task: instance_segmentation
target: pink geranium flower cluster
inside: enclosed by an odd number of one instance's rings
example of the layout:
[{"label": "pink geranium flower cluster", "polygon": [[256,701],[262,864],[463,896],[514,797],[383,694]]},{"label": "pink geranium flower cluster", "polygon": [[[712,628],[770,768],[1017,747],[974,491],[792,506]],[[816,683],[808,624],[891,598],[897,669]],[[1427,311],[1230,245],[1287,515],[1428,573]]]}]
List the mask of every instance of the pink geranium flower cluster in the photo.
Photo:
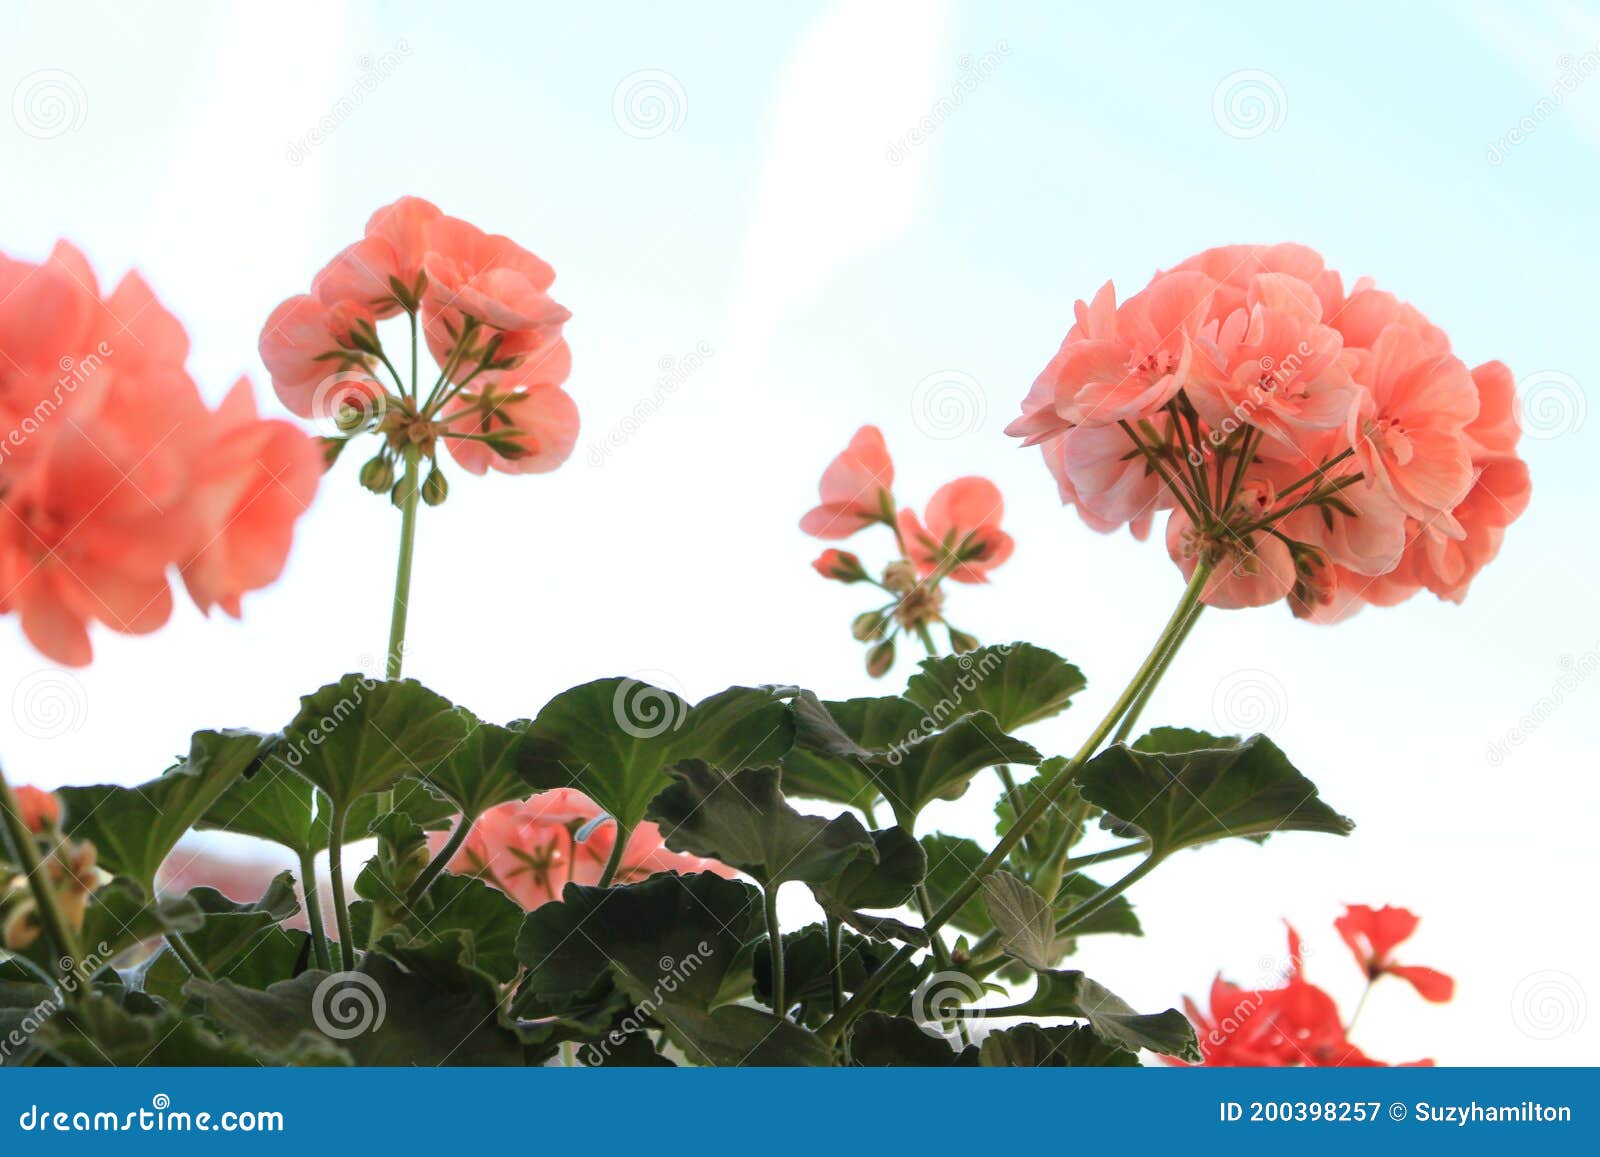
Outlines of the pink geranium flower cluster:
[{"label": "pink geranium flower cluster", "polygon": [[819,485],[819,504],[802,516],[800,528],[823,541],[844,539],[869,526],[881,523],[893,532],[899,555],[884,568],[881,579],[873,578],[856,554],[829,547],[811,565],[822,577],[848,583],[865,582],[883,589],[893,601],[856,617],[853,628],[856,639],[870,644],[866,662],[869,675],[880,677],[893,665],[895,634],[902,629],[917,635],[932,655],[931,625],[944,622],[954,652],[974,650],[978,640],[950,625],[943,616],[942,580],[973,584],[988,583],[990,572],[1011,557],[1015,542],[1000,526],[1005,507],[999,489],[988,479],[967,475],[936,489],[920,518],[910,507],[897,509],[893,493],[894,469],[881,430],[864,425],[825,470]]},{"label": "pink geranium flower cluster", "polygon": [[[417,197],[405,197],[374,212],[361,239],[337,254],[313,279],[311,292],[287,299],[267,318],[259,349],[282,403],[302,417],[336,420],[347,434],[375,428],[390,444],[362,478],[376,491],[393,484],[393,460],[410,445],[432,460],[440,440],[463,468],[480,476],[488,469],[514,474],[549,472],[568,459],[578,435],[577,407],[561,387],[571,372],[571,352],[561,332],[570,312],[548,295],[555,273],[547,263],[506,237],[486,233]],[[377,323],[404,314],[417,326],[440,372],[434,388],[404,379],[378,338]],[[385,370],[392,376],[393,390],[381,380]]]},{"label": "pink geranium flower cluster", "polygon": [[[591,799],[574,789],[557,789],[490,808],[476,823],[448,867],[451,872],[481,877],[530,910],[560,898],[566,883],[597,886],[616,843],[616,826]],[[721,862],[668,851],[658,826],[645,820],[632,832],[614,879],[615,884],[634,883],[658,872],[690,873],[708,871],[730,877],[735,873]],[[443,835],[434,840],[442,847]]]},{"label": "pink geranium flower cluster", "polygon": [[1413,307],[1362,278],[1348,290],[1312,249],[1289,244],[1213,248],[1157,276],[1141,292],[1119,303],[1110,281],[1088,302],[1077,302],[1075,325],[1032,388],[1008,432],[1040,446],[1062,497],[1097,531],[1126,526],[1143,539],[1158,512],[1171,511],[1166,532],[1169,553],[1188,576],[1203,557],[1212,569],[1202,600],[1220,607],[1258,606],[1286,599],[1298,617],[1336,621],[1369,604],[1392,605],[1423,589],[1459,602],[1478,571],[1497,554],[1505,529],[1527,507],[1529,472],[1516,453],[1520,429],[1513,376],[1499,361],[1468,370],[1442,332]]},{"label": "pink geranium flower cluster", "polygon": [[62,242],[42,264],[0,257],[0,613],[16,612],[32,644],[55,662],[82,666],[92,659],[89,625],[97,621],[121,633],[146,633],[166,622],[174,606],[169,574],[176,567],[197,606],[239,616],[241,595],[274,581],[284,565],[296,521],[315,495],[323,465],[316,443],[289,423],[259,419],[248,380],[239,379],[217,410],[209,409],[185,367],[189,345],[186,331],[137,273],[130,273],[107,296],[83,254]]}]

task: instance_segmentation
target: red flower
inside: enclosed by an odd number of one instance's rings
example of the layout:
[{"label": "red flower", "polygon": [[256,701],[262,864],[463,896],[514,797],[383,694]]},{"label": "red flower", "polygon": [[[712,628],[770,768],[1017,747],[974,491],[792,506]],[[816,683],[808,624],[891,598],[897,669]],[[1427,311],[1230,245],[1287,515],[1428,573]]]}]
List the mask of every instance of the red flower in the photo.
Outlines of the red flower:
[{"label": "red flower", "polygon": [[13,790],[23,824],[29,831],[39,833],[58,824],[60,817],[60,803],[53,794],[29,785],[20,785]]},{"label": "red flower", "polygon": [[1454,982],[1451,977],[1431,968],[1394,964],[1390,957],[1394,948],[1413,935],[1421,919],[1406,909],[1388,906],[1378,909],[1363,905],[1350,905],[1343,916],[1335,920],[1335,927],[1371,981],[1385,975],[1394,975],[1410,983],[1424,999],[1434,1002],[1447,1002],[1453,997]]},{"label": "red flower", "polygon": [[1184,1010],[1195,1027],[1204,1066],[1306,1067],[1384,1067],[1386,1063],[1370,1058],[1349,1040],[1335,1000],[1325,991],[1303,979],[1300,938],[1291,926],[1288,930],[1290,968],[1281,987],[1261,990],[1246,990],[1217,976],[1211,988],[1209,1014],[1202,1011],[1186,997]]}]

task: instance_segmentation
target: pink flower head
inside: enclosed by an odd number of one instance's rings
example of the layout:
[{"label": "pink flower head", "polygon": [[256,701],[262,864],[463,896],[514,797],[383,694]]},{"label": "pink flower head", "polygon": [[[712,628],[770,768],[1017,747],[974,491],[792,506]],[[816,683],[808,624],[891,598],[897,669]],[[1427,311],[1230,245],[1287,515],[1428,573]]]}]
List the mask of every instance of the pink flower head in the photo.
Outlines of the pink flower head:
[{"label": "pink flower head", "polygon": [[924,512],[925,526],[910,509],[901,510],[897,524],[906,552],[923,576],[939,571],[962,583],[987,583],[989,572],[1006,561],[1014,550],[1014,541],[1000,526],[1004,511],[1003,499],[997,487],[986,478],[968,476],[946,484],[935,491]]},{"label": "pink flower head", "polygon": [[1349,436],[1356,460],[1369,479],[1384,487],[1407,514],[1455,538],[1460,532],[1448,513],[1465,495],[1472,482],[1471,448],[1463,432],[1478,414],[1477,388],[1467,368],[1455,356],[1440,352],[1410,325],[1393,322],[1380,333],[1365,367],[1367,392],[1349,419]]},{"label": "pink flower head", "polygon": [[329,305],[307,294],[286,299],[269,316],[259,340],[259,354],[269,371],[275,392],[289,411],[305,419],[334,417],[347,405],[364,411],[385,391],[371,373],[372,358],[360,348],[371,328],[372,314],[346,300]]},{"label": "pink flower head", "polygon": [[181,568],[190,595],[203,611],[219,604],[228,615],[240,617],[240,595],[276,581],[286,561],[297,520],[314,499],[323,470],[322,454],[314,441],[288,422],[259,419],[249,381],[241,377],[213,416],[194,476],[191,509],[195,546]]},{"label": "pink flower head", "polygon": [[434,205],[420,198],[406,196],[376,211],[368,221],[363,239],[347,247],[313,279],[313,295],[327,307],[349,306],[376,318],[386,318],[419,306],[424,285],[423,265],[430,248],[432,228],[444,216]]},{"label": "pink flower head", "polygon": [[1076,303],[1076,322],[1057,354],[1036,381],[1024,405],[1024,415],[1007,427],[1007,432],[1032,444],[1077,425],[1110,425],[1139,419],[1156,411],[1177,393],[1188,376],[1194,337],[1206,321],[1211,305],[1212,281],[1202,273],[1180,272],[1158,277],[1143,291],[1118,308],[1113,285],[1108,281],[1090,304]]},{"label": "pink flower head", "polygon": [[[63,665],[85,665],[93,658],[89,627],[96,621],[126,634],[153,632],[169,618],[173,602],[170,573],[179,567],[201,607],[219,603],[236,614],[240,595],[277,577],[296,520],[314,492],[321,461],[315,445],[292,427],[256,420],[247,390],[234,392],[216,414],[209,410],[184,366],[189,344],[182,326],[135,273],[129,275],[106,297],[77,251],[59,245],[49,263],[14,284],[0,311],[0,329],[30,316],[41,322],[12,348],[0,369],[0,410],[20,401],[28,410],[0,447],[0,613],[17,612],[24,632],[40,651]],[[19,263],[0,258],[0,277],[14,273]]]},{"label": "pink flower head", "polygon": [[1519,431],[1514,381],[1507,367],[1492,361],[1471,372],[1451,353],[1449,339],[1415,307],[1361,279],[1349,291],[1315,251],[1296,244],[1214,248],[1182,262],[1119,308],[1109,284],[1088,304],[1080,302],[1062,348],[1031,388],[1009,433],[1039,446],[1062,499],[1098,532],[1128,525],[1142,539],[1156,513],[1169,509],[1168,552],[1188,576],[1204,561],[1213,572],[1202,598],[1216,606],[1257,606],[1285,599],[1298,617],[1336,622],[1367,605],[1395,605],[1423,588],[1454,601],[1500,548],[1506,526],[1524,510],[1530,493],[1526,468],[1515,455]]},{"label": "pink flower head", "polygon": [[441,365],[447,365],[464,337],[469,320],[490,330],[472,343],[467,355],[457,353],[453,380],[460,380],[474,368],[472,354],[491,355],[497,361],[532,361],[534,375],[546,382],[559,385],[570,372],[570,354],[560,333],[571,313],[548,295],[555,273],[548,264],[504,236],[486,234],[464,221],[443,215],[431,224],[423,267],[428,282],[423,302],[428,345]]},{"label": "pink flower head", "polygon": [[806,513],[799,524],[803,532],[825,540],[846,538],[873,522],[886,521],[892,514],[894,469],[882,435],[877,427],[868,425],[858,429],[845,450],[832,461],[824,472],[819,487],[820,504]]},{"label": "pink flower head", "polygon": [[[449,866],[451,872],[479,876],[505,892],[528,910],[559,899],[567,882],[595,887],[615,844],[615,823],[608,819],[591,826],[604,813],[586,796],[574,789],[556,789],[491,808],[479,819]],[[658,826],[644,821],[632,834],[613,883],[632,883],[659,872],[689,873],[707,871],[730,877],[735,873],[722,863],[666,850]],[[583,840],[575,837],[587,827]]]},{"label": "pink flower head", "polygon": [[567,460],[576,444],[579,431],[579,414],[575,403],[560,386],[530,380],[526,364],[508,372],[482,375],[445,405],[440,419],[448,424],[444,439],[452,456],[467,471],[480,476],[490,469],[509,474],[545,473],[555,469]]}]

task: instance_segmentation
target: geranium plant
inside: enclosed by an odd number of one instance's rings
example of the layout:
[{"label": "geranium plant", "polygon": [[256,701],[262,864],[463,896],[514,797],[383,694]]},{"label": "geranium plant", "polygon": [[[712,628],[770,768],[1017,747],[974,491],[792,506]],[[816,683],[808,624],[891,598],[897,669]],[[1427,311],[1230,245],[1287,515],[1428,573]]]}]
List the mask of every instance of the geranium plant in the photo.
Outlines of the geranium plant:
[{"label": "geranium plant", "polygon": [[[782,682],[734,686],[695,702],[627,677],[585,682],[507,724],[485,721],[400,673],[419,505],[444,501],[443,445],[462,469],[520,474],[558,467],[578,430],[552,270],[526,250],[409,197],[374,214],[366,233],[269,318],[260,346],[280,398],[299,416],[331,421],[323,462],[366,434],[377,442],[358,479],[400,507],[400,549],[386,680],[350,673],[312,691],[278,732],[200,731],[179,763],[142,785],[0,790],[10,851],[0,980],[12,1063],[1136,1066],[1142,1056],[1284,1064],[1272,1034],[1316,1032],[1330,1049],[1336,1020],[1293,1021],[1311,993],[1295,961],[1248,1040],[1215,1043],[1206,1013],[1134,1008],[1068,961],[1085,938],[1140,933],[1129,891],[1179,854],[1226,839],[1348,833],[1352,827],[1273,741],[1162,725],[1134,737],[1143,708],[1203,608],[1288,602],[1296,615],[1325,622],[1426,589],[1457,602],[1528,500],[1510,372],[1495,362],[1470,372],[1418,310],[1362,281],[1351,289],[1302,246],[1215,249],[1183,263],[1119,305],[1109,283],[1078,315],[1010,430],[1041,447],[1063,497],[1094,528],[1147,534],[1160,511],[1184,590],[1131,677],[1070,754],[1039,749],[1029,728],[1069,710],[1086,677],[1056,651],[1027,642],[984,645],[946,620],[946,582],[980,584],[1013,553],[996,487],[965,477],[936,491],[920,517],[898,504],[883,435],[864,426],[826,472],[803,530],[830,541],[882,526],[895,551],[881,571],[832,546],[813,565],[824,577],[880,590],[852,625],[873,676],[887,676],[900,635],[927,651],[898,693],[836,701]],[[250,434],[236,458],[205,449],[172,477],[173,504],[116,531],[163,545],[140,562],[160,577],[176,561],[199,600],[237,610],[237,595],[275,574],[294,518],[257,479],[278,453],[299,463],[313,442],[257,423],[230,395],[229,418],[193,419],[213,435]],[[251,897],[161,888],[162,864],[195,829],[233,832],[282,846],[299,866]],[[127,593],[113,568],[77,574],[83,596],[8,593],[40,647],[79,660],[87,600]],[[1392,962],[1406,913],[1353,908],[1339,926],[1371,979],[1394,973],[1436,998],[1444,977]],[[38,481],[75,443],[50,425],[29,457],[0,461],[8,521],[37,529]],[[925,811],[992,772],[1000,786],[993,840],[927,830]],[[159,446],[152,428],[124,429],[114,389],[93,391],[109,431],[135,460]],[[56,314],[42,275],[0,314],[0,335]],[[62,324],[29,353],[42,368],[81,335]],[[784,928],[778,896],[807,894],[815,922]],[[17,409],[32,379],[0,369],[0,402]],[[182,331],[165,332],[163,373],[131,381],[171,383]],[[372,837],[377,851],[351,874],[345,850]],[[411,344],[395,357],[378,327],[391,319]],[[316,868],[325,854],[331,878],[325,913]],[[16,572],[15,530],[0,556]],[[418,373],[424,346],[439,372]]]}]

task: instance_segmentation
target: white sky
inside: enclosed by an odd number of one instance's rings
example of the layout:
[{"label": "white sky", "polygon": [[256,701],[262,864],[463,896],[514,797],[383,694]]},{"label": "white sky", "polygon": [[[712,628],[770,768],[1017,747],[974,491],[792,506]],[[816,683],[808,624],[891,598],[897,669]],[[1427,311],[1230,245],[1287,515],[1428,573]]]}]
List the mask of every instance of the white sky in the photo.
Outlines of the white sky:
[{"label": "white sky", "polygon": [[[1067,654],[1092,680],[1073,712],[1028,736],[1046,750],[1071,750],[1143,654],[1181,588],[1161,546],[1093,535],[1059,508],[1044,468],[999,432],[1071,322],[1071,304],[1111,275],[1127,291],[1193,251],[1222,242],[1300,240],[1420,304],[1471,364],[1494,357],[1556,386],[1530,441],[1534,504],[1463,608],[1422,600],[1329,629],[1295,624],[1281,608],[1207,616],[1145,718],[1228,731],[1241,703],[1258,703],[1272,735],[1359,829],[1348,841],[1305,835],[1184,855],[1134,891],[1147,938],[1091,943],[1079,964],[1143,1007],[1203,993],[1215,968],[1248,983],[1282,952],[1283,916],[1308,936],[1311,975],[1350,1005],[1360,984],[1330,926],[1342,902],[1401,903],[1426,915],[1404,958],[1457,975],[1456,1002],[1428,1007],[1399,984],[1378,990],[1355,1037],[1372,1056],[1460,1063],[1595,1063],[1600,975],[1592,910],[1597,809],[1593,728],[1600,668],[1592,467],[1600,421],[1582,410],[1600,370],[1593,344],[1600,80],[1590,76],[1543,114],[1535,109],[1600,41],[1600,16],[1577,5],[1347,7],[1335,23],[1263,3],[1212,21],[1190,6],[920,4],[808,6],[503,6],[483,20],[427,5],[24,4],[12,8],[0,72],[14,115],[0,119],[0,249],[37,258],[62,234],[84,246],[107,283],[136,264],[191,330],[194,371],[213,400],[244,370],[278,413],[254,351],[260,323],[384,203],[409,192],[523,242],[556,266],[586,431],[570,464],[546,478],[454,478],[451,502],[422,516],[409,672],[490,719],[532,714],[556,690],[599,675],[648,672],[695,697],[735,682],[800,682],[834,698],[896,688],[868,684],[846,630],[862,599],[809,571],[817,546],[794,529],[824,465],[863,421],[883,426],[910,504],[957,474],[984,473],[1002,485],[1018,550],[989,589],[954,592],[951,615],[989,642],[1023,637]],[[286,578],[246,602],[245,622],[205,622],[189,609],[153,639],[96,636],[97,663],[66,682],[0,622],[0,750],[13,777],[48,785],[153,776],[204,726],[281,726],[302,694],[350,669],[374,669],[385,644],[396,515],[354,484],[354,450],[308,517]],[[1213,99],[1226,76],[1259,69],[1277,127],[1245,139],[1218,126]],[[645,70],[673,125],[655,136],[618,125],[618,85]],[[929,374],[956,383],[972,416],[949,438],[920,411]],[[977,836],[991,832],[991,785],[929,818]],[[45,81],[66,95],[69,118],[41,134],[22,98]],[[43,730],[19,707],[44,684],[65,689],[63,725]],[[900,147],[921,117],[958,89],[961,103],[922,143]],[[591,450],[650,399],[652,415],[602,453]],[[1525,116],[1534,129],[1491,165],[1486,154]],[[706,363],[668,390],[658,380],[697,350]],[[1498,763],[1489,751],[1531,715],[1539,719]],[[970,92],[960,83],[987,53],[997,63]],[[323,133],[318,124],[354,92],[360,104]]]}]

